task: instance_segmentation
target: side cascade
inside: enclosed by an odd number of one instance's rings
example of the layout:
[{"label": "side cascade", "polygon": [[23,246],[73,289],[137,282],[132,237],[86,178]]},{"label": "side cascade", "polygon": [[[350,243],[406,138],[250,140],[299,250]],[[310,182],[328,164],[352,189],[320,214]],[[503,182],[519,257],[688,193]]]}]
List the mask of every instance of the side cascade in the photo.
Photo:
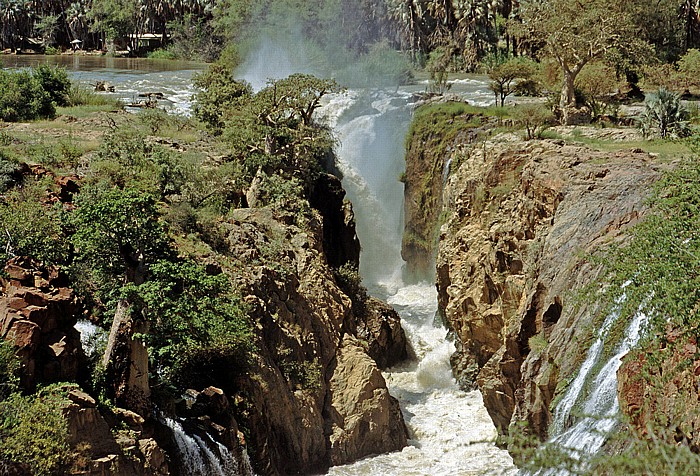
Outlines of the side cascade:
[{"label": "side cascade", "polygon": [[208,442],[198,435],[190,435],[186,433],[182,425],[177,421],[168,417],[162,417],[162,423],[169,428],[178,447],[178,456],[181,463],[179,467],[182,474],[193,476],[221,475],[226,476],[250,476],[254,474],[246,453],[242,461],[237,461],[235,456],[231,453],[227,447],[207,436]]},{"label": "side cascade", "polygon": [[[625,329],[624,337],[615,347],[611,357],[601,365],[600,361],[603,356],[603,349],[611,328],[620,317],[619,307],[624,299],[624,295],[606,318],[598,333],[596,340],[589,349],[585,360],[561,401],[556,408],[549,443],[558,446],[570,454],[573,458],[580,459],[584,456],[596,454],[602,447],[618,423],[619,403],[617,395],[617,372],[622,364],[622,359],[638,342],[648,318],[642,311],[637,311]],[[554,475],[550,470],[538,474]],[[596,367],[600,369],[597,373],[592,372]]]}]

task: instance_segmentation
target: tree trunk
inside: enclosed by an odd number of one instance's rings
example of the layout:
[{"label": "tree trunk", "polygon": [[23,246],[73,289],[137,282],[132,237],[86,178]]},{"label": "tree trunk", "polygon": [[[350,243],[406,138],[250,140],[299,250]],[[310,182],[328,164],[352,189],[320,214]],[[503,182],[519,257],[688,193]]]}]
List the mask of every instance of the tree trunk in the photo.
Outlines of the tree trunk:
[{"label": "tree trunk", "polygon": [[120,300],[117,307],[102,362],[105,368],[106,374],[111,384],[116,404],[138,413],[143,416],[147,416],[150,411],[150,390],[148,378],[148,354],[145,342],[133,338],[134,334],[141,333],[145,334],[148,330],[148,322],[134,320],[131,314],[131,304],[125,300]]},{"label": "tree trunk", "polygon": [[574,85],[576,76],[580,70],[579,68],[572,70],[564,66],[563,71],[564,76],[559,104],[561,115],[561,123],[564,125],[570,125],[571,121],[570,112],[576,109],[575,87]]}]

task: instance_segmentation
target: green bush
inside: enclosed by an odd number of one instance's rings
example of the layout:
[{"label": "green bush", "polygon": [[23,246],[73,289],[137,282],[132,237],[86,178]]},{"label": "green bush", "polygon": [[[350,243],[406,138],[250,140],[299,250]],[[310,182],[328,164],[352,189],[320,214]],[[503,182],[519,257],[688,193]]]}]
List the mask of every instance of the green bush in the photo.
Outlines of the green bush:
[{"label": "green bush", "polygon": [[19,382],[17,373],[20,367],[20,360],[16,357],[14,346],[8,341],[0,338],[0,401],[4,400],[11,394],[17,391]]},{"label": "green bush", "polygon": [[67,423],[61,412],[62,406],[67,403],[64,390],[58,386],[52,386],[41,390],[35,394],[24,396],[18,393],[14,393],[0,403],[0,461],[28,464],[34,475],[46,475],[59,474],[62,467],[69,461],[70,449],[67,439],[68,435]]},{"label": "green bush", "polygon": [[0,236],[0,262],[4,263],[12,255],[30,256],[45,263],[64,263],[68,258],[68,242],[61,226],[60,215],[62,210],[43,204],[41,200],[45,197],[46,184],[39,183],[29,184],[19,189],[13,190],[5,196],[5,200],[0,203],[0,224],[2,232]]},{"label": "green bush", "polygon": [[247,354],[252,350],[251,329],[244,306],[239,297],[232,293],[229,278],[223,273],[213,275],[206,272],[205,268],[191,261],[171,261],[161,260],[150,267],[148,279],[141,285],[124,287],[121,292],[129,301],[137,304],[152,325],[146,340],[152,350],[151,357],[160,374],[166,379],[178,383],[193,378],[191,371],[197,364],[196,356],[207,355],[209,359],[226,359],[241,366],[245,364]]},{"label": "green bush", "polygon": [[640,127],[645,137],[660,136],[662,139],[684,137],[689,135],[690,131],[688,123],[689,119],[689,115],[685,107],[681,104],[680,95],[661,87],[656,93],[647,93],[645,100],[645,108],[640,120]]},{"label": "green bush", "polygon": [[150,59],[167,60],[177,60],[177,55],[169,49],[158,49],[148,53],[147,57]]},{"label": "green bush", "polygon": [[520,126],[525,127],[526,133],[525,140],[531,140],[535,138],[541,138],[544,131],[548,128],[550,123],[553,119],[553,115],[552,111],[542,104],[521,104],[513,109],[513,117]]},{"label": "green bush", "polygon": [[3,193],[10,189],[20,178],[18,174],[19,170],[19,165],[14,161],[4,156],[4,155],[0,150],[0,193]]},{"label": "green bush", "polygon": [[38,80],[28,71],[16,71],[12,72],[0,70],[0,119],[7,122],[13,122],[36,119],[40,117],[52,117],[55,113],[55,107],[48,92],[44,90]]},{"label": "green bush", "polygon": [[33,69],[32,75],[38,82],[41,87],[49,96],[55,106],[63,107],[69,105],[69,92],[71,88],[71,83],[64,68],[52,67],[46,64],[43,64]]}]

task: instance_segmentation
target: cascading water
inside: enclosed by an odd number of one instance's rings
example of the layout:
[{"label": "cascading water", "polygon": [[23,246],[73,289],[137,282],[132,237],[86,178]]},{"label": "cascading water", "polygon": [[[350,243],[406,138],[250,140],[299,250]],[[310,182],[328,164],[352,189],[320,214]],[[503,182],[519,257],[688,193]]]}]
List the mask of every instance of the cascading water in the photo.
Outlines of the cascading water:
[{"label": "cascading water", "polygon": [[206,476],[210,475],[225,476],[246,476],[254,474],[249,462],[246,457],[242,462],[237,461],[234,455],[229,451],[227,447],[209,437],[210,443],[205,442],[200,436],[187,434],[180,423],[170,417],[162,417],[161,422],[169,428],[178,447],[179,468],[180,474],[185,474],[189,476]]},{"label": "cascading water", "polygon": [[[551,436],[549,442],[567,451],[572,457],[579,459],[584,455],[593,455],[599,451],[618,422],[619,402],[617,396],[617,372],[622,363],[622,359],[640,339],[642,330],[647,320],[646,315],[640,311],[635,314],[626,329],[625,337],[616,347],[614,353],[594,376],[591,371],[598,366],[603,355],[603,349],[609,330],[620,316],[619,310],[620,300],[616,307],[606,318],[578,373],[555,410],[554,420],[551,426]],[[580,418],[573,414],[575,409],[581,414]],[[542,474],[555,474],[550,471],[546,471]]]},{"label": "cascading water", "polygon": [[445,328],[434,323],[437,306],[437,293],[433,283],[407,284],[403,282],[400,249],[403,220],[403,188],[398,179],[404,168],[404,139],[410,120],[410,94],[352,91],[345,95],[333,97],[320,114],[335,131],[341,143],[338,153],[339,167],[344,176],[343,184],[355,209],[358,235],[362,244],[361,271],[363,281],[373,294],[392,304],[402,317],[402,324],[417,356],[417,361],[384,373],[390,393],[398,398],[410,433],[409,445],[402,451],[368,458],[349,465],[330,468],[329,475],[458,475],[515,474],[516,470],[508,453],[495,447],[496,430],[484,406],[480,392],[464,392],[459,390],[452,376],[449,357],[455,351]]}]

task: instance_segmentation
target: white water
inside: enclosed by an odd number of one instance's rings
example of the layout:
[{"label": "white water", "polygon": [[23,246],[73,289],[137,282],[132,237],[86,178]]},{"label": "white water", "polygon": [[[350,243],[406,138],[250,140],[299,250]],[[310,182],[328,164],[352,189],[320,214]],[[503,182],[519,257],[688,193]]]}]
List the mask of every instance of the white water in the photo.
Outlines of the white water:
[{"label": "white water", "polygon": [[480,392],[464,392],[459,390],[452,376],[449,359],[454,350],[445,328],[434,323],[438,300],[433,283],[407,284],[403,282],[400,249],[403,220],[403,187],[398,179],[404,168],[404,139],[410,119],[409,94],[351,92],[346,95],[333,97],[320,114],[336,132],[341,143],[338,153],[339,167],[344,175],[343,184],[355,209],[358,235],[362,245],[361,272],[365,284],[373,294],[386,300],[401,314],[403,326],[417,356],[417,361],[384,373],[390,393],[398,399],[410,433],[408,445],[403,451],[366,458],[353,464],[330,468],[329,475],[435,475],[492,475],[515,474],[516,470],[508,453],[495,447],[496,430],[484,406]]},{"label": "white water", "polygon": [[[210,445],[197,435],[190,435],[186,433],[180,423],[168,417],[163,417],[162,422],[171,430],[177,444],[182,465],[179,469],[180,473],[190,476],[207,476],[211,475],[236,476],[240,475],[238,468],[240,464],[236,461],[234,455],[223,445],[210,438]],[[250,468],[250,464],[247,460],[243,462],[243,467],[246,468],[245,475],[254,473],[246,471]],[[212,451],[212,447],[216,447],[217,452]]]},{"label": "white water", "polygon": [[[598,365],[603,352],[603,348],[609,329],[619,317],[619,309],[615,309],[607,316],[603,325],[600,329],[596,340],[589,350],[586,358],[574,380],[556,409],[549,442],[563,448],[574,458],[580,459],[585,455],[593,455],[600,450],[618,423],[619,402],[617,396],[617,372],[622,363],[622,359],[640,339],[642,330],[647,320],[646,315],[640,311],[635,314],[626,329],[625,338],[617,345],[613,356],[609,358],[595,375],[591,374],[592,369]],[[574,409],[578,410],[579,415],[574,414]],[[544,474],[555,474],[550,471]]]}]

